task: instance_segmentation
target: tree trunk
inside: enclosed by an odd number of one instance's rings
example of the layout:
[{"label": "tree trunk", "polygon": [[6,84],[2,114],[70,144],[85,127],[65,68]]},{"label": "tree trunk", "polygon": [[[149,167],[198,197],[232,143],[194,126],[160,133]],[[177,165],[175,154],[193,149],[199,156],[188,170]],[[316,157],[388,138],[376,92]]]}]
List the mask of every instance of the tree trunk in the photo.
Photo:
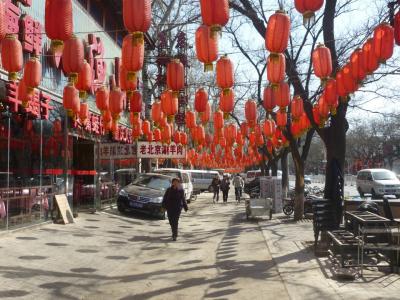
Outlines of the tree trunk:
[{"label": "tree trunk", "polygon": [[303,219],[304,213],[304,164],[302,160],[296,161],[294,158],[294,162],[296,170],[295,192],[295,196],[294,215],[294,220],[299,220]]},{"label": "tree trunk", "polygon": [[270,175],[273,176],[277,176],[277,171],[278,169],[277,162],[278,161],[275,160],[271,161],[270,168],[271,166],[271,171]]},{"label": "tree trunk", "polygon": [[281,159],[282,178],[282,187],[283,197],[286,198],[288,193],[289,181],[289,177],[288,158],[288,153],[287,149],[285,149]]},{"label": "tree trunk", "polygon": [[342,207],[344,195],[344,172],[346,148],[346,133],[348,128],[348,124],[345,116],[346,114],[347,106],[341,105],[336,116],[331,119],[331,126],[325,130],[324,140],[326,148],[327,158],[326,156],[325,183],[324,199],[331,199],[335,209],[336,226],[340,225],[342,217]]}]

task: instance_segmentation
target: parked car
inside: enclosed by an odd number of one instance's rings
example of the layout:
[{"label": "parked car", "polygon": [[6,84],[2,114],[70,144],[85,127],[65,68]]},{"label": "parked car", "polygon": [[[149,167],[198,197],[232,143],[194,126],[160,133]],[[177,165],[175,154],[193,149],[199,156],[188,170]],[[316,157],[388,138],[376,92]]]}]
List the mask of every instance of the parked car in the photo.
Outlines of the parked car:
[{"label": "parked car", "polygon": [[398,199],[400,196],[400,180],[397,178],[395,173],[389,170],[383,169],[365,169],[358,172],[356,182],[356,186],[359,193],[362,198],[366,194],[371,194],[373,198],[377,198],[386,195],[395,195]]},{"label": "parked car", "polygon": [[[256,178],[261,176],[262,174],[261,170],[251,170],[251,171],[246,172],[245,183],[249,183],[250,182]],[[282,177],[282,172],[281,170],[277,170],[277,177],[280,178]],[[269,175],[270,176],[272,176],[272,172],[270,170]]]},{"label": "parked car", "polygon": [[137,211],[147,213],[157,217],[161,219],[165,219],[165,213],[162,207],[162,202],[164,194],[167,188],[170,187],[173,177],[155,173],[148,173],[144,174],[141,174],[130,184],[122,188],[119,193],[117,201],[118,210],[123,213],[129,211]]},{"label": "parked car", "polygon": [[121,187],[123,187],[129,184],[136,178],[137,174],[136,169],[132,168],[129,168],[125,169],[119,169],[115,171],[114,176],[115,182]]},{"label": "parked car", "polygon": [[185,199],[190,202],[193,192],[193,185],[192,181],[191,174],[188,170],[169,168],[161,168],[163,169],[158,169],[153,172],[163,174],[165,175],[174,177],[179,178],[182,184],[185,194]]},{"label": "parked car", "polygon": [[198,194],[205,191],[212,191],[212,189],[211,185],[212,181],[216,176],[220,177],[218,171],[202,170],[188,170],[190,173],[192,178],[193,186],[194,193]]}]

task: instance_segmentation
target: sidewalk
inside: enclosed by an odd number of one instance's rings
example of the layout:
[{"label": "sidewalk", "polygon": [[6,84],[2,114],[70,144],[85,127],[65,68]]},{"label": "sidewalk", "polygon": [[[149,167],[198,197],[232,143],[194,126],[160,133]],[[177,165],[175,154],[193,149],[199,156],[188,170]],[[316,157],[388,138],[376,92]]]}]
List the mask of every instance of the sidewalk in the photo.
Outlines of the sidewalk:
[{"label": "sidewalk", "polygon": [[288,292],[291,299],[400,299],[400,275],[396,274],[384,274],[376,271],[367,273],[367,276],[358,279],[354,281],[339,281],[332,278],[329,267],[329,262],[327,258],[316,258],[313,252],[313,232],[311,220],[306,220],[295,222],[282,215],[275,215],[271,221],[263,220],[258,223],[264,235],[271,255],[286,286]]}]

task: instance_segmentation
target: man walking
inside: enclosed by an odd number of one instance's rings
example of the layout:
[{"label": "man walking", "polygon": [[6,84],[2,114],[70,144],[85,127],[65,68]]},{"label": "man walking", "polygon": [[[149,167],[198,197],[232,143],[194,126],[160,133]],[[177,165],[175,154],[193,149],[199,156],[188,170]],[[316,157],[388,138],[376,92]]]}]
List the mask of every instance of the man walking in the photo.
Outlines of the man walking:
[{"label": "man walking", "polygon": [[240,175],[238,174],[234,177],[233,183],[235,190],[235,194],[236,200],[239,204],[242,194],[242,190],[244,186],[244,181]]},{"label": "man walking", "polygon": [[228,195],[230,187],[230,183],[228,177],[225,175],[220,185],[221,190],[223,194],[223,202],[226,203],[227,203]]},{"label": "man walking", "polygon": [[213,203],[218,202],[219,200],[219,194],[220,184],[220,180],[218,175],[216,175],[213,179],[211,185],[213,189],[214,194],[213,197]]},{"label": "man walking", "polygon": [[185,198],[183,189],[178,178],[173,178],[171,186],[166,191],[164,195],[162,203],[162,207],[167,210],[168,219],[171,227],[172,233],[172,237],[173,241],[177,241],[178,231],[178,223],[182,208],[187,212],[188,208]]}]

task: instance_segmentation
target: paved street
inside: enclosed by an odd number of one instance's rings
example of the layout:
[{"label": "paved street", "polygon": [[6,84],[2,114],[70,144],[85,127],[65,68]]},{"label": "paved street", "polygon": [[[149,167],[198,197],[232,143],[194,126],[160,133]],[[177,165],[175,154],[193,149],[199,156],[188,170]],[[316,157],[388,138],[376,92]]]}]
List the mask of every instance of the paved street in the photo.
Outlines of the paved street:
[{"label": "paved street", "polygon": [[0,298],[31,299],[211,299],[288,299],[287,291],[271,258],[264,236],[256,222],[246,222],[244,214],[244,206],[232,203],[211,205],[210,194],[206,194],[190,205],[190,212],[182,215],[180,235],[177,242],[171,242],[169,225],[165,222],[138,215],[119,216],[117,212],[90,214],[81,214],[74,225],[57,225],[53,224],[0,237]]}]

